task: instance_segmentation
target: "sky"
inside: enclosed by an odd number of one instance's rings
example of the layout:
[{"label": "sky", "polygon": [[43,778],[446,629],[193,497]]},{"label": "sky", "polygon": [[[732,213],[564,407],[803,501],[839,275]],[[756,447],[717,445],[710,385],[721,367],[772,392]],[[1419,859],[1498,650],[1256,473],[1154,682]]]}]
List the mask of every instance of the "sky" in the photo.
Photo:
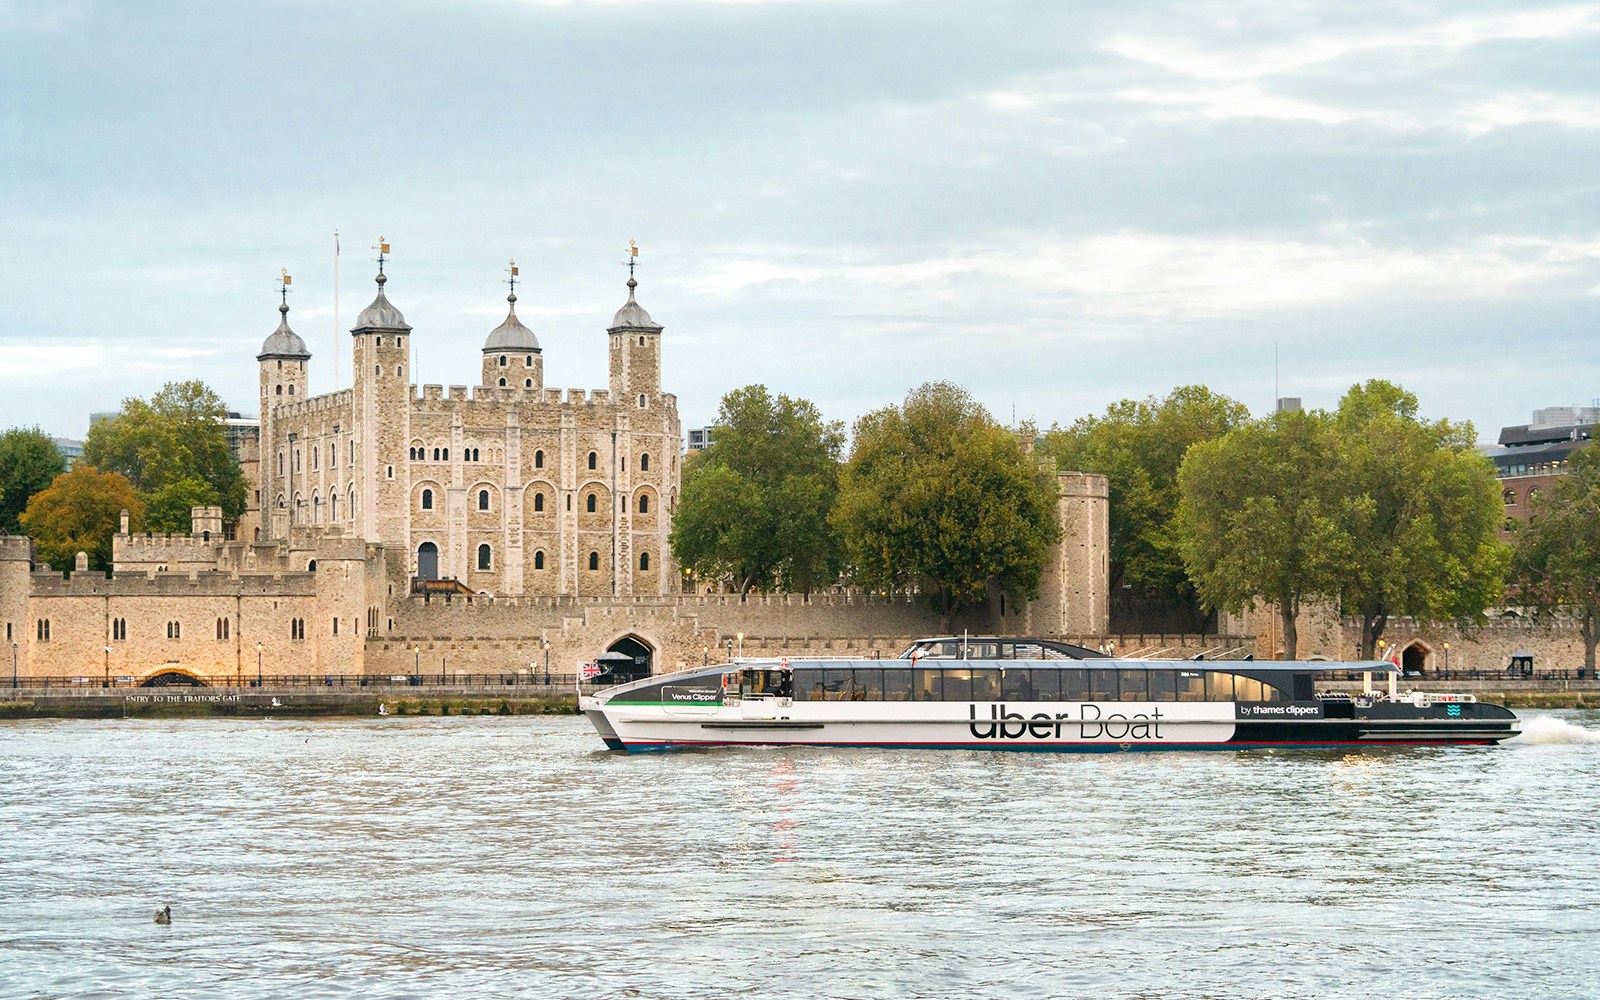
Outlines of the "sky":
[{"label": "sky", "polygon": [[781,2],[437,0],[231,4],[0,0],[0,423],[82,438],[90,414],[181,379],[202,378],[236,411],[258,412],[255,353],[277,324],[279,269],[292,273],[290,324],[310,345],[313,393],[349,384],[351,323],[373,294],[374,244],[390,242],[387,294],[414,328],[417,383],[476,384],[484,338],[504,318],[507,262],[519,264],[518,314],[542,340],[548,388],[605,386],[606,326],[626,296],[625,246],[637,240],[639,300],[664,327],[664,380],[686,428],[713,423],[722,394],[753,382],[807,400],[846,424],[933,379],[960,384],[1001,420],[1065,425],[1114,403],[1201,382],[1265,414],[1278,394],[1330,408],[1353,382],[1386,377],[1416,392],[1425,417],[1474,421],[1481,440],[1549,405],[1591,404],[1600,394],[1595,338],[1600,280],[1600,3],[1392,0],[1388,3],[787,0]]}]

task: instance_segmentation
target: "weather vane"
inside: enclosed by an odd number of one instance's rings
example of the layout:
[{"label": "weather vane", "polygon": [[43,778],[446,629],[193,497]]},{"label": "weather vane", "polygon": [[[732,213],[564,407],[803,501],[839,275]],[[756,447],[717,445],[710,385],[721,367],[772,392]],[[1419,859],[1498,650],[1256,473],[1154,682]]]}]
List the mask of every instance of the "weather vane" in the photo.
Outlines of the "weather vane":
[{"label": "weather vane", "polygon": [[634,277],[634,268],[635,268],[639,251],[635,240],[630,239],[627,251],[629,258],[627,262],[630,274],[630,282]]},{"label": "weather vane", "polygon": [[379,273],[383,274],[383,267],[386,257],[390,252],[390,247],[389,243],[385,242],[384,237],[380,235],[380,239],[378,244],[372,248],[378,252],[377,262],[379,266]]},{"label": "weather vane", "polygon": [[511,294],[514,298],[516,280],[519,274],[519,269],[513,258],[509,263],[508,272],[509,274],[508,283],[510,287]]},{"label": "weather vane", "polygon": [[289,285],[292,284],[292,276],[287,272],[286,268],[280,268],[280,276],[279,280],[282,299],[282,303],[286,306],[287,302],[287,293]]}]

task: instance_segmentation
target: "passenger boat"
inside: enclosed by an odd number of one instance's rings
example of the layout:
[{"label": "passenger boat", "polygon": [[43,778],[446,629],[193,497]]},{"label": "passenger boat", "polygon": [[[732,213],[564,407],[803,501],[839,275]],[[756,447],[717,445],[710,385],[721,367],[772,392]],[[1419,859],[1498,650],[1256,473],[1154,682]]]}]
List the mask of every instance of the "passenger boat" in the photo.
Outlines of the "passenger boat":
[{"label": "passenger boat", "polygon": [[[1521,732],[1514,713],[1466,694],[1397,693],[1397,665],[1379,660],[1355,663],[1118,659],[1091,650],[1033,639],[949,639],[920,641],[898,659],[753,659],[653,676],[579,695],[580,706],[608,747],[633,752],[734,745],[983,749],[1080,752],[1494,744]],[[1347,693],[1328,690],[1328,680],[1354,674],[1365,679],[1360,691]],[[1374,677],[1387,681],[1387,691],[1373,685]]]}]

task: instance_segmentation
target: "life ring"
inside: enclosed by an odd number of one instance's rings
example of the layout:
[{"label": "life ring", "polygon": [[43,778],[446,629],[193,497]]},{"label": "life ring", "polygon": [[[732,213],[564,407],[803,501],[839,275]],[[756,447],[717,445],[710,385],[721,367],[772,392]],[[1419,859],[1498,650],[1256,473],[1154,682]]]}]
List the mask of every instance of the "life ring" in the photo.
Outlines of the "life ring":
[{"label": "life ring", "polygon": [[785,656],[779,658],[778,665],[781,671],[789,669],[789,663],[788,658]]}]

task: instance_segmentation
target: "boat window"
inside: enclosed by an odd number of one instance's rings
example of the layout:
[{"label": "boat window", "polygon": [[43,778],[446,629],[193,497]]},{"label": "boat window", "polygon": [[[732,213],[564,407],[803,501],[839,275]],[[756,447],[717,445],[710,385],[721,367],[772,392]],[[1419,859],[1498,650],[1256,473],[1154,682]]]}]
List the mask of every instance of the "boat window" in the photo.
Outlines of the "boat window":
[{"label": "boat window", "polygon": [[1058,669],[1039,668],[1031,671],[1031,684],[1033,692],[1033,699],[1039,701],[1056,701],[1061,700],[1061,679],[1065,672]]},{"label": "boat window", "polygon": [[1147,678],[1148,671],[1143,669],[1124,669],[1119,671],[1120,701],[1148,701]]},{"label": "boat window", "polygon": [[919,701],[941,701],[941,677],[942,671],[936,668],[919,668],[913,671],[915,678],[915,699]]},{"label": "boat window", "polygon": [[1206,700],[1205,685],[1205,676],[1203,672],[1183,670],[1177,673],[1176,681],[1177,693],[1177,700],[1181,702],[1197,702]]},{"label": "boat window", "polygon": [[943,670],[943,686],[940,700],[947,701],[972,701],[972,685],[971,680],[972,670],[964,668],[957,668]]},{"label": "boat window", "polygon": [[1093,668],[1088,671],[1089,675],[1089,701],[1117,701],[1117,677],[1118,671],[1113,669]]},{"label": "boat window", "polygon": [[823,699],[830,701],[850,700],[853,690],[853,671],[849,668],[825,668],[822,673]]},{"label": "boat window", "polygon": [[879,701],[883,699],[883,670],[875,668],[857,668],[854,672],[853,700]]},{"label": "boat window", "polygon": [[1023,666],[1005,669],[1002,683],[1004,699],[1008,701],[1036,701],[1033,691],[1033,678],[1036,673],[1043,675],[1045,671],[1033,671]]},{"label": "boat window", "polygon": [[1063,669],[1061,673],[1061,701],[1084,701],[1089,700],[1089,686],[1088,671],[1081,669]]},{"label": "boat window", "polygon": [[1214,672],[1207,672],[1208,701],[1231,701],[1235,699],[1234,684],[1234,675],[1226,673]]},{"label": "boat window", "polygon": [[1000,670],[996,668],[975,668],[971,671],[972,685],[971,701],[1000,701],[1001,684]]},{"label": "boat window", "polygon": [[1263,685],[1261,681],[1253,678],[1242,676],[1235,676],[1236,701],[1260,701],[1265,700],[1263,693]]},{"label": "boat window", "polygon": [[913,671],[909,669],[897,668],[886,668],[883,672],[883,701],[911,701],[913,694]]},{"label": "boat window", "polygon": [[1149,688],[1150,700],[1154,702],[1167,702],[1176,700],[1175,673],[1170,670],[1159,670],[1151,669],[1149,673]]},{"label": "boat window", "polygon": [[793,677],[792,672],[775,669],[746,669],[741,671],[741,691],[744,696],[766,696],[793,697]]}]

